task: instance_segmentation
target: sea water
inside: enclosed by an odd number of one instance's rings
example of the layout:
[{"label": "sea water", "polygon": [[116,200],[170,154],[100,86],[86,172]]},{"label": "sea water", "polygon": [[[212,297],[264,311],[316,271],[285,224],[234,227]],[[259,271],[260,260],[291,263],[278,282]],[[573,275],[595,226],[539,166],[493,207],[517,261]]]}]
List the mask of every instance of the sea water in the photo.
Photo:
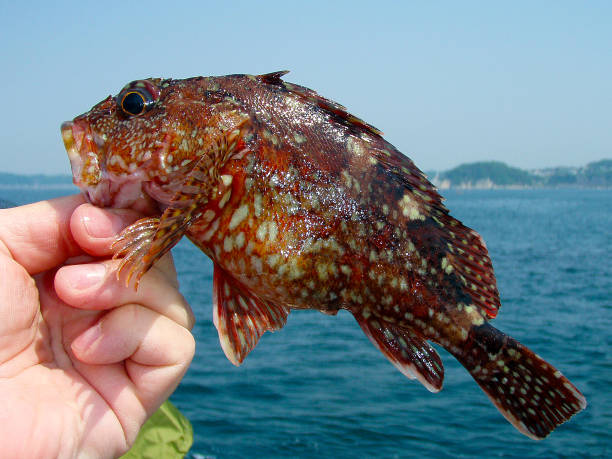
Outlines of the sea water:
[{"label": "sea water", "polygon": [[[193,364],[171,399],[193,423],[195,435],[191,456],[217,458],[260,457],[338,458],[343,457],[506,457],[510,458],[539,457],[611,457],[612,449],[612,190],[527,190],[445,191],[446,203],[453,215],[479,232],[487,243],[498,281],[503,306],[492,324],[526,345],[562,371],[587,396],[588,408],[539,443],[522,436],[501,416],[465,370],[448,353],[438,347],[446,369],[443,391],[432,395],[417,382],[406,379],[371,344],[350,314],[342,311],[334,318],[312,311],[293,311],[282,331],[265,334],[241,367],[235,368],[223,355],[213,323],[211,309],[212,263],[185,239],[173,250],[182,290],[195,312],[198,321],[193,331],[198,345]],[[0,190],[0,198],[20,204],[69,193],[73,190]]]}]

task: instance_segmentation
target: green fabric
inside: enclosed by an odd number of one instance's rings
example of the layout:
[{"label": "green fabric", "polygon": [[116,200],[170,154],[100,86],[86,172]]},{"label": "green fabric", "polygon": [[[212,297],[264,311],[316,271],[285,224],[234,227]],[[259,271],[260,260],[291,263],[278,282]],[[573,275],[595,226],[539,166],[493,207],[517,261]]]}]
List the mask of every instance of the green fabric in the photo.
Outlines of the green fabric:
[{"label": "green fabric", "polygon": [[162,458],[166,459],[183,458],[189,450],[193,442],[193,429],[190,423],[170,401],[166,401],[150,418],[141,429],[134,445],[125,455],[121,456],[122,459],[155,459]]}]

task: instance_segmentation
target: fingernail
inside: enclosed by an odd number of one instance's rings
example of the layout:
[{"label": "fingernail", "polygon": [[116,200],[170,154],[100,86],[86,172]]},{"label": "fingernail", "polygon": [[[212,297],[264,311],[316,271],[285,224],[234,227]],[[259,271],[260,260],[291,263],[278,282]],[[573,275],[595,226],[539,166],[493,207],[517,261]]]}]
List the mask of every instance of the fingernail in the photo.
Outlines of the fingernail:
[{"label": "fingernail", "polygon": [[101,321],[98,321],[95,325],[91,327],[84,332],[75,339],[72,344],[72,347],[82,351],[87,349],[91,347],[102,335],[102,330]]},{"label": "fingernail", "polygon": [[86,231],[92,238],[107,238],[116,235],[123,229],[124,225],[123,221],[117,216],[111,213],[93,207],[88,213],[89,214],[82,217],[82,221]]},{"label": "fingernail", "polygon": [[106,266],[100,263],[92,263],[85,265],[80,265],[66,266],[62,268],[62,275],[66,280],[70,287],[76,290],[86,290],[102,283],[106,273]]}]

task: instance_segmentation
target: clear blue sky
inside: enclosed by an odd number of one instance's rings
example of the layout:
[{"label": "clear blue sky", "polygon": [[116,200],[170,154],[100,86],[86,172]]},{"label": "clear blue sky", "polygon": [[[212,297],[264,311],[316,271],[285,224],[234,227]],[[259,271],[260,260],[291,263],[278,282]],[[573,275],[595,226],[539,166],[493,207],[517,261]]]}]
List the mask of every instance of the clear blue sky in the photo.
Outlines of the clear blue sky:
[{"label": "clear blue sky", "polygon": [[1,2],[0,15],[2,109],[0,113],[1,171],[24,173],[69,173],[69,166],[59,133],[60,123],[81,113],[131,80],[152,76],[181,77],[238,73],[263,73],[284,69],[292,70],[284,79],[308,86],[348,107],[350,111],[384,131],[387,138],[425,170],[442,170],[475,160],[500,160],[519,167],[531,168],[561,165],[577,165],[612,156],[612,1],[415,2],[361,1],[202,1],[90,2],[82,1]]}]

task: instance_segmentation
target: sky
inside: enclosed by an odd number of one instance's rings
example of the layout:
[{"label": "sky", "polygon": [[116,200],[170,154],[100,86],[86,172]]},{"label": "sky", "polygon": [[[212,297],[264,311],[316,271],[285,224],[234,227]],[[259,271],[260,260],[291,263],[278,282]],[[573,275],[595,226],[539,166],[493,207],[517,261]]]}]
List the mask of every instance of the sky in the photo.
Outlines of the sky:
[{"label": "sky", "polygon": [[612,157],[612,2],[518,1],[507,2],[439,1],[240,1],[150,1],[0,2],[0,84],[3,108],[0,112],[0,171],[18,173],[71,173],[59,130],[60,123],[82,113],[107,96],[118,92],[127,82],[152,76],[176,78],[239,73],[261,74],[284,69],[292,71],[283,79],[309,87],[347,107],[349,111],[385,132],[385,137],[424,170],[446,170],[468,161],[497,160],[522,168],[584,165],[589,162]]}]

